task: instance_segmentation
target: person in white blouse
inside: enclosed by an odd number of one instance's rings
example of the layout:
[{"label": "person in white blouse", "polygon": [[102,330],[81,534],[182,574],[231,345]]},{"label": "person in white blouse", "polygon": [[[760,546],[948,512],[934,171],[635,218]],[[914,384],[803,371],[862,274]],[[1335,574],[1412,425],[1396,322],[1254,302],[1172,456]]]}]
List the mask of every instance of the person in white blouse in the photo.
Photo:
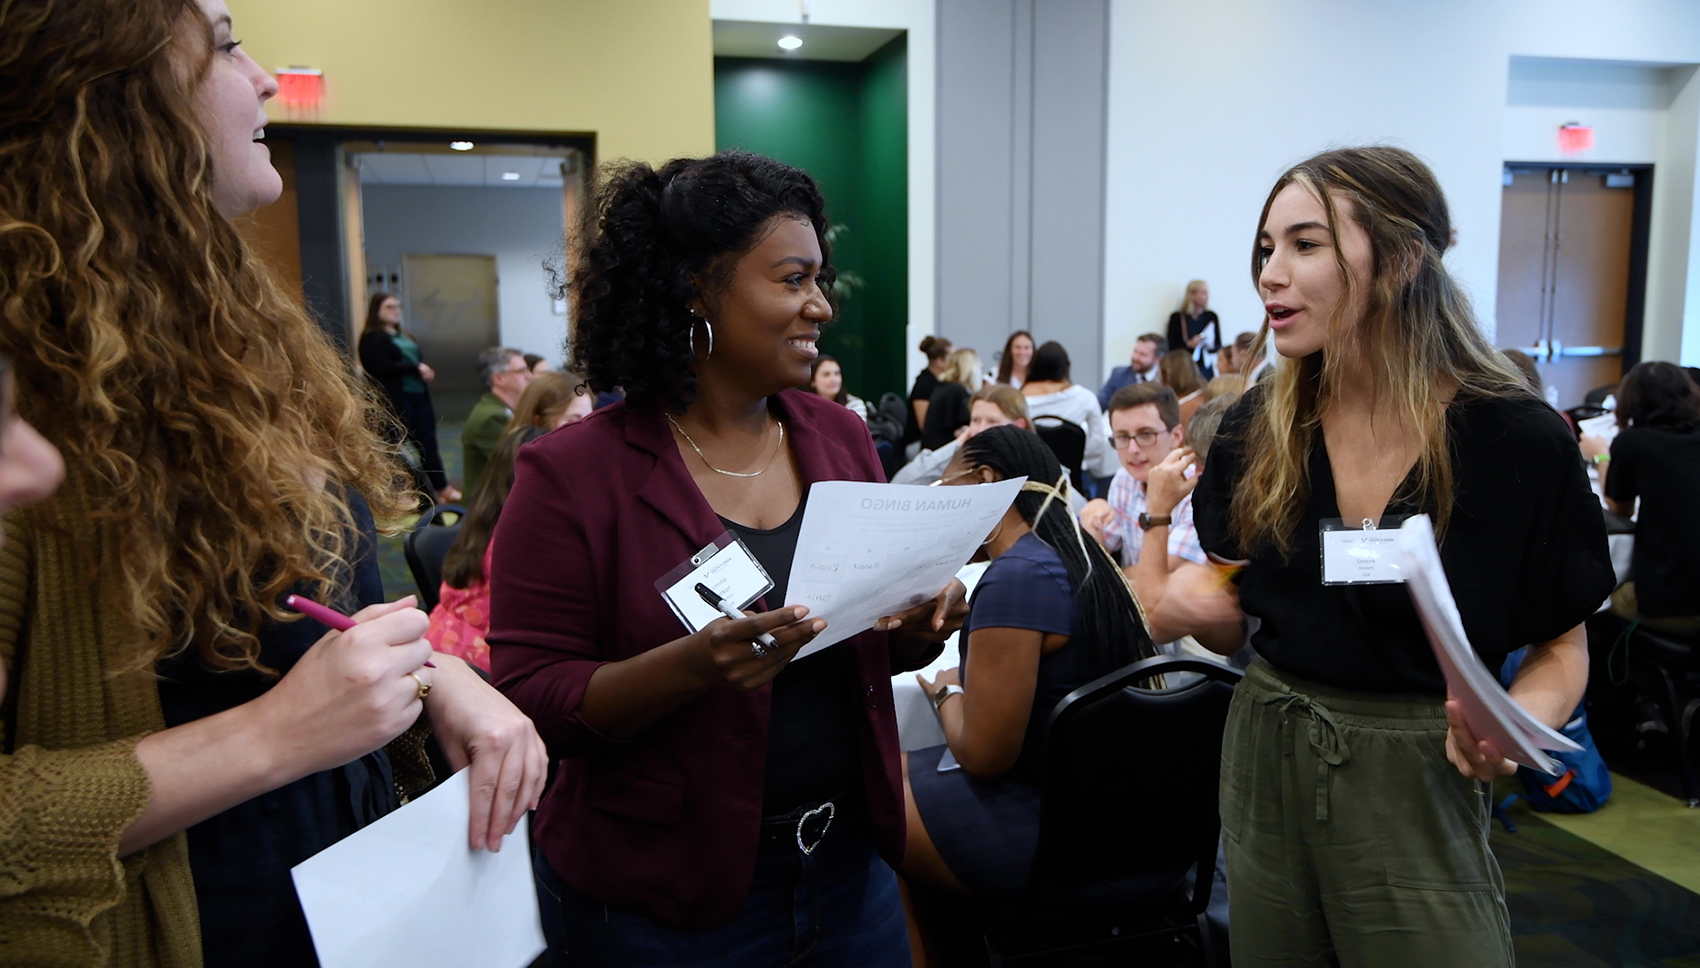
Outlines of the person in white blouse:
[{"label": "person in white blouse", "polygon": [[1086,434],[1083,468],[1087,474],[1100,478],[1113,475],[1119,465],[1110,440],[1110,431],[1096,394],[1091,390],[1073,383],[1070,377],[1070,361],[1066,349],[1057,341],[1047,341],[1036,350],[1028,370],[1027,380],[1021,388],[1031,418],[1036,421],[1041,417],[1055,416],[1080,426]]}]

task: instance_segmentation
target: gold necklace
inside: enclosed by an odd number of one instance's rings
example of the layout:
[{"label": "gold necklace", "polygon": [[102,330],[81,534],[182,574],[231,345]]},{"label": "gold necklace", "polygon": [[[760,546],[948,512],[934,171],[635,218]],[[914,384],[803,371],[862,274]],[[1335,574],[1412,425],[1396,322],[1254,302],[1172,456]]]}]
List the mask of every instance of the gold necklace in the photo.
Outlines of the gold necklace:
[{"label": "gold necklace", "polygon": [[779,430],[778,441],[769,462],[760,471],[743,473],[724,470],[713,465],[692,438],[669,413],[667,417],[670,424],[682,435],[706,466],[714,472],[727,476],[746,479],[760,476],[773,466],[783,449],[784,436],[785,432],[783,422],[776,420]]}]

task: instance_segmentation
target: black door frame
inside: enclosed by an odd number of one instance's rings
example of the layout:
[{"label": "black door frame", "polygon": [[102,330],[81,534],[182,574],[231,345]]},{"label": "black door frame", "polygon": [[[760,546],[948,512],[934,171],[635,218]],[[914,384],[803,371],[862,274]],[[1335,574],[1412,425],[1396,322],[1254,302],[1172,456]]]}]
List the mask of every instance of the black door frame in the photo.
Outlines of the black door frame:
[{"label": "black door frame", "polygon": [[1635,176],[1629,258],[1629,270],[1621,360],[1625,372],[1641,361],[1647,282],[1654,171],[1654,165],[1644,163],[1622,164],[1551,162],[1508,162],[1502,166],[1505,173],[1532,173],[1560,170],[1590,175],[1630,174]]},{"label": "black door frame", "polygon": [[594,133],[525,132],[477,129],[420,128],[274,123],[266,125],[267,139],[293,142],[303,288],[306,305],[319,324],[337,345],[348,351],[354,321],[348,315],[348,287],[337,160],[338,149],[347,142],[445,142],[465,140],[477,143],[552,147],[578,149],[589,172],[596,165],[596,137]]}]

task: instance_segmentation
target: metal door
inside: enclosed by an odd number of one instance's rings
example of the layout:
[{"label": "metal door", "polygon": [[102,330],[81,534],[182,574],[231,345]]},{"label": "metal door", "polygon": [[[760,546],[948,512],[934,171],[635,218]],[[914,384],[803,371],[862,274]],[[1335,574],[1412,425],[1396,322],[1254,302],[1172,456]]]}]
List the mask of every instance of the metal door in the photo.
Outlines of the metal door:
[{"label": "metal door", "polygon": [[1615,384],[1622,376],[1629,299],[1631,251],[1635,220],[1634,175],[1558,167],[1508,168],[1503,197],[1497,311],[1499,346],[1524,350],[1535,359],[1550,398],[1561,408],[1579,405],[1590,389]]}]

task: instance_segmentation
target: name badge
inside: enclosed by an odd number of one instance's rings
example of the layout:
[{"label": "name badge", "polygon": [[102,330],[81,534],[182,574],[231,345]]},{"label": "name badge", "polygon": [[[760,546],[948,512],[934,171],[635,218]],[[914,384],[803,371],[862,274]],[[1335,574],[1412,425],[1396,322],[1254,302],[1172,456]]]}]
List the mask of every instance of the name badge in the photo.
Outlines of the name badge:
[{"label": "name badge", "polygon": [[1328,585],[1405,583],[1401,568],[1397,527],[1405,515],[1388,515],[1378,522],[1372,519],[1362,519],[1361,528],[1350,527],[1343,519],[1326,519],[1321,522],[1322,572],[1323,584]]},{"label": "name badge", "polygon": [[694,589],[698,583],[705,585],[727,602],[740,609],[745,609],[774,587],[770,576],[738,537],[728,531],[655,582],[655,586],[674,613],[692,633],[725,615],[706,602]]}]

